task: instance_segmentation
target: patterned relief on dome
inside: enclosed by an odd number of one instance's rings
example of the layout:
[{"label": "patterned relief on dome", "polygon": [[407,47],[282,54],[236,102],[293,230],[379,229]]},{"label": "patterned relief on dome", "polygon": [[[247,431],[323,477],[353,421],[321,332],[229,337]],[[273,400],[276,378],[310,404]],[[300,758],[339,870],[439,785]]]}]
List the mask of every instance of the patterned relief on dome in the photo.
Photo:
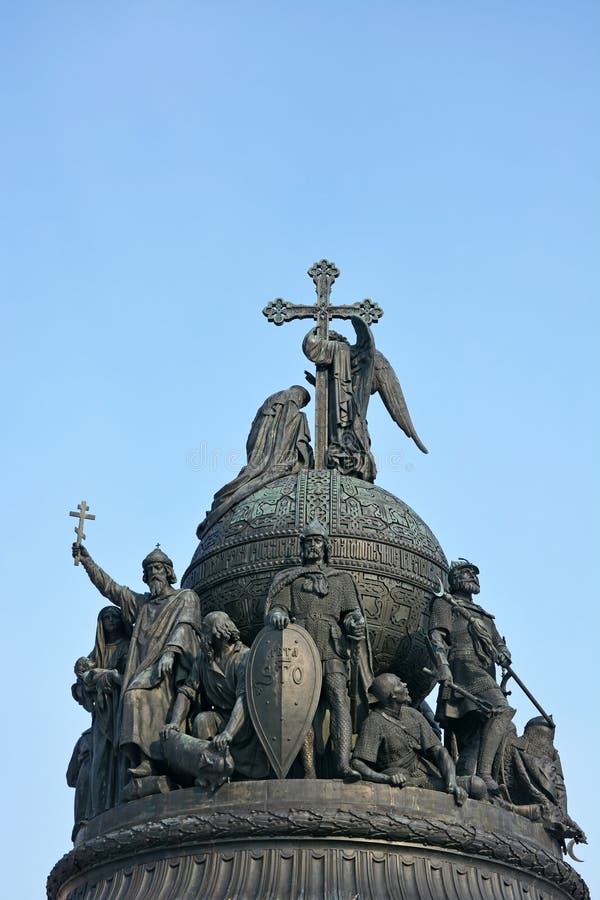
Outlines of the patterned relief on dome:
[{"label": "patterned relief on dome", "polygon": [[341,533],[359,533],[367,537],[387,531],[387,512],[379,496],[380,492],[375,490],[371,484],[364,483],[354,479],[344,478],[340,494],[339,529]]},{"label": "patterned relief on dome", "polygon": [[378,573],[395,577],[408,577],[414,583],[427,590],[437,585],[437,576],[443,576],[445,569],[441,564],[423,556],[419,553],[388,542],[348,535],[330,537],[330,561],[333,566],[340,566],[355,573],[365,572]]},{"label": "patterned relief on dome", "polygon": [[302,472],[298,477],[296,499],[296,526],[299,533],[308,522],[318,519],[331,530],[333,530],[335,519],[335,501],[332,502],[332,485],[334,481],[339,480],[337,473],[331,473],[327,471]]},{"label": "patterned relief on dome", "polygon": [[217,582],[224,581],[264,570],[276,571],[283,567],[299,563],[299,545],[297,536],[293,533],[288,535],[264,537],[259,540],[246,540],[237,544],[230,543],[219,550],[199,557],[198,564],[193,572],[186,573],[186,587],[188,574],[192,579],[203,590]]},{"label": "patterned relief on dome", "polygon": [[288,476],[264,488],[242,501],[220,519],[202,539],[202,555],[213,548],[238,539],[247,532],[267,531],[271,533],[293,531],[295,527],[296,491],[296,477]]},{"label": "patterned relief on dome", "polygon": [[244,509],[235,508],[230,523],[230,533],[241,529],[240,525],[255,530],[267,529],[276,531],[280,529],[288,529],[293,526],[295,509],[295,485],[291,485],[290,492],[283,493],[281,486],[272,485],[264,489],[247,503],[242,504]]},{"label": "patterned relief on dome", "polygon": [[367,617],[373,628],[389,630],[396,638],[421,628],[425,624],[428,605],[423,589],[409,583],[364,572],[353,573],[361,596]]},{"label": "patterned relief on dome", "polygon": [[390,594],[389,621],[392,626],[402,628],[407,634],[417,629],[428,604],[425,600],[423,591],[406,581],[396,581],[390,588]]},{"label": "patterned relief on dome", "polygon": [[243,540],[256,539],[265,535],[299,533],[307,523],[317,518],[327,526],[332,536],[350,535],[367,540],[381,539],[391,546],[402,546],[424,554],[446,568],[447,562],[439,544],[425,523],[402,501],[380,488],[353,478],[341,476],[335,471],[311,471],[283,478],[260,490],[239,504],[219,521],[204,538],[194,558],[194,564],[213,550]]},{"label": "patterned relief on dome", "polygon": [[407,544],[435,558],[446,565],[445,555],[429,529],[410,507],[389,493],[364,482],[349,478],[342,478],[339,509],[339,533],[359,533],[367,537],[385,534],[387,541],[397,540],[400,544]]},{"label": "patterned relief on dome", "polygon": [[410,507],[405,505],[401,508],[398,506],[390,507],[390,516],[389,525],[390,533],[400,540],[404,539],[408,536],[411,544],[446,564],[445,555],[429,529]]},{"label": "patterned relief on dome", "polygon": [[265,601],[274,574],[273,570],[260,573],[253,572],[250,576],[243,576],[221,581],[201,594],[201,605],[203,615],[215,610],[225,610],[238,625],[244,643],[251,643],[263,624]]},{"label": "patterned relief on dome", "polygon": [[385,616],[385,605],[388,601],[389,591],[384,579],[377,575],[370,573],[361,573],[360,577],[357,575],[354,576],[359,589],[366,616],[369,622],[380,622]]}]

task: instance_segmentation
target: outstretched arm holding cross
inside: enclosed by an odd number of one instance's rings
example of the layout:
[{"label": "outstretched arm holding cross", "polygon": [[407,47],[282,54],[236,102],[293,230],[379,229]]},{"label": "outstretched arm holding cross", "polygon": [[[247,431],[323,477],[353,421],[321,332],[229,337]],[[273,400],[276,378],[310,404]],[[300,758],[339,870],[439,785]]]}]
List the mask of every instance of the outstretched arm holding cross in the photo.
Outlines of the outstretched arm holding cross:
[{"label": "outstretched arm holding cross", "polygon": [[125,617],[129,622],[133,622],[140,602],[144,595],[137,594],[128,587],[117,583],[93,560],[86,547],[75,541],[72,546],[72,553],[75,560],[81,562],[93,584],[102,595],[121,609]]}]

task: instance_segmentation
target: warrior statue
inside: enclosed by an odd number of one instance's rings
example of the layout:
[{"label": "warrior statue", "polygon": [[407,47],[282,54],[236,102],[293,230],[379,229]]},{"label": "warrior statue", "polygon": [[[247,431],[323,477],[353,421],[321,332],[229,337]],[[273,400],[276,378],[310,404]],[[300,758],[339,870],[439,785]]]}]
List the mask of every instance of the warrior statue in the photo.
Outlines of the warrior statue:
[{"label": "warrior statue", "polygon": [[303,349],[306,356],[318,366],[327,367],[328,454],[327,467],[339,469],[341,473],[373,482],[376,474],[376,466],[371,450],[366,415],[370,396],[378,391],[391,417],[424,454],[428,452],[414,428],[400,385],[392,367],[383,354],[376,349],[372,330],[360,316],[352,316],[351,321],[357,336],[356,344],[350,345],[346,338],[331,329],[324,338],[318,328],[313,328],[304,338]]},{"label": "warrior statue", "polygon": [[[204,617],[201,628],[201,648],[188,679],[179,686],[176,701],[163,735],[166,756],[178,769],[196,777],[196,783],[210,782],[211,776],[207,750],[222,755],[228,750],[231,754],[233,764],[231,774],[234,770],[237,777],[260,779],[267,777],[270,771],[268,761],[258,741],[248,714],[245,695],[245,677],[249,648],[242,643],[237,627],[228,615],[221,611],[213,611]],[[180,740],[173,733],[185,731],[191,710],[193,714],[191,729],[192,735]],[[197,760],[199,755],[203,764],[201,775]],[[216,760],[220,774],[220,760]]]},{"label": "warrior statue", "polygon": [[310,433],[306,415],[300,410],[310,402],[310,395],[304,387],[295,385],[287,389],[274,393],[265,400],[255,415],[246,444],[247,462],[235,479],[223,487],[215,494],[211,509],[196,531],[200,540],[206,533],[228,510],[259,489],[274,480],[313,467],[313,455],[310,443]]},{"label": "warrior statue", "polygon": [[[355,583],[349,573],[328,567],[328,530],[316,519],[304,528],[300,538],[302,565],[279,573],[273,580],[266,603],[265,623],[280,629],[286,628],[291,620],[308,631],[319,652],[322,666],[322,683],[320,708],[330,710],[330,732],[338,777],[356,781],[361,777],[350,765],[352,726],[367,714],[367,690],[372,679],[365,619]],[[301,759],[306,777],[316,778],[315,755],[315,728],[310,728],[301,751]]]},{"label": "warrior statue", "polygon": [[83,545],[75,542],[72,555],[84,566],[91,581],[101,594],[120,608],[126,626],[132,633],[122,687],[121,703],[120,746],[128,758],[130,765],[129,772],[133,778],[142,778],[164,772],[164,759],[159,732],[166,722],[179,686],[188,677],[199,647],[200,609],[198,596],[191,590],[175,590],[172,586],[176,581],[172,560],[158,547],[146,556],[142,563],[143,581],[149,586],[149,593],[141,594],[118,584],[95,563]]},{"label": "warrior statue", "polygon": [[399,787],[406,785],[444,791],[453,795],[457,805],[462,805],[468,796],[481,800],[486,794],[485,783],[476,776],[457,776],[452,758],[422,714],[410,706],[411,698],[406,684],[394,674],[384,673],[374,679],[369,691],[378,702],[363,725],[354,748],[352,765],[366,780]]},{"label": "warrior statue", "polygon": [[444,594],[435,597],[430,614],[429,633],[437,661],[437,675],[440,685],[436,717],[444,727],[447,742],[456,741],[458,775],[479,775],[493,792],[498,787],[491,774],[495,755],[515,712],[508,704],[505,696],[496,681],[495,665],[510,665],[511,657],[504,640],[498,632],[492,615],[474,602],[472,597],[480,592],[477,567],[463,558],[451,563],[448,577],[451,595]]}]

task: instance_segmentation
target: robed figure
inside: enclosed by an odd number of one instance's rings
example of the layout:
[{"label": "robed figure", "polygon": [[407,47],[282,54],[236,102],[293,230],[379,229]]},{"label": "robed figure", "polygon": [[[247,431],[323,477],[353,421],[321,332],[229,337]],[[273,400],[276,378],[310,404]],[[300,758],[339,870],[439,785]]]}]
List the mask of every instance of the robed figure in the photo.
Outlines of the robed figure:
[{"label": "robed figure", "polygon": [[111,606],[102,608],[98,616],[94,648],[88,657],[80,658],[76,664],[77,683],[72,686],[73,697],[92,713],[92,723],[90,741],[91,758],[90,765],[90,815],[94,816],[116,805],[125,780],[124,759],[119,752],[120,720],[120,697],[122,681],[126,666],[129,647],[130,633],[119,609]]},{"label": "robed figure", "polygon": [[[270,769],[266,756],[258,740],[248,713],[246,698],[246,672],[249,650],[241,641],[238,627],[224,611],[212,611],[204,617],[201,629],[201,648],[188,679],[178,689],[178,695],[168,724],[163,732],[166,755],[175,765],[177,772],[196,776],[196,784],[211,780],[211,753],[217,755],[230,751],[236,778],[261,779],[269,775]],[[187,720],[191,720],[190,734],[175,738],[172,731],[185,732]],[[213,767],[212,777],[221,773]]]},{"label": "robed figure", "polygon": [[247,462],[236,478],[224,486],[215,494],[211,509],[196,531],[200,540],[216,522],[231,508],[263,486],[283,476],[293,474],[313,466],[313,453],[310,443],[310,433],[306,415],[301,410],[311,400],[308,391],[302,386],[295,385],[270,395],[259,408],[254,418],[246,444]]},{"label": "robed figure", "polygon": [[73,553],[80,560],[97,589],[120,608],[126,625],[133,630],[123,679],[121,699],[120,746],[129,759],[131,776],[140,778],[164,772],[164,756],[160,739],[160,731],[167,721],[179,686],[188,677],[199,648],[200,638],[200,605],[198,596],[191,590],[175,590],[172,586],[176,581],[172,560],[158,547],[143,560],[143,579],[150,589],[149,593],[142,594],[118,584],[93,561],[85,547],[75,543]]}]

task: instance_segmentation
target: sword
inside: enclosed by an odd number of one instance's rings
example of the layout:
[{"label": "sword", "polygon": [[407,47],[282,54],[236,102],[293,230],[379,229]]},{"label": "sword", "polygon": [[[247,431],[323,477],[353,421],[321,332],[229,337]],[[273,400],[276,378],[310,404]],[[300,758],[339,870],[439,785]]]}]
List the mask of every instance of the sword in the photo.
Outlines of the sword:
[{"label": "sword", "polygon": [[[547,722],[550,727],[554,728],[555,724],[551,715],[547,713],[512,668],[511,665],[498,663],[516,683],[521,689]],[[434,596],[444,599],[452,605],[458,608],[463,616],[470,622],[473,617],[454,598],[449,592],[445,591],[441,580],[438,575],[439,591],[434,591]],[[497,662],[497,658],[493,661]]]}]

